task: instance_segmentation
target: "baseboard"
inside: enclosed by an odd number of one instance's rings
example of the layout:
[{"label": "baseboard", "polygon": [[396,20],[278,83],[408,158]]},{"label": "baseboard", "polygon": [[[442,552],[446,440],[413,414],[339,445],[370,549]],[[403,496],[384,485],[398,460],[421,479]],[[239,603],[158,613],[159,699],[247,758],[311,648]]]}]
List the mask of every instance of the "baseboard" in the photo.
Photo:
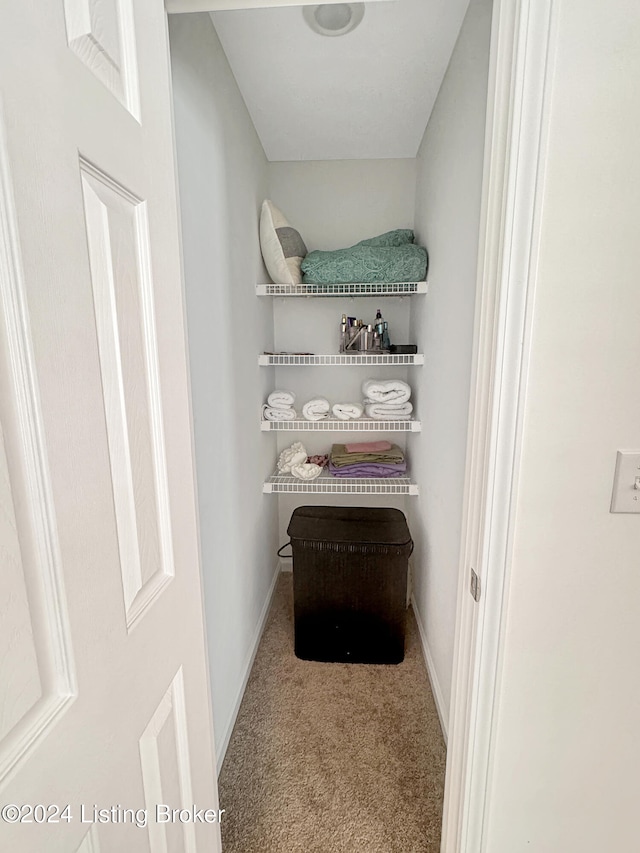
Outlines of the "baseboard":
[{"label": "baseboard", "polygon": [[292,557],[280,557],[279,560],[280,572],[293,572],[293,561]]},{"label": "baseboard", "polygon": [[243,676],[230,719],[223,736],[216,748],[216,761],[218,775],[221,770],[247,684],[255,658],[266,623],[281,570],[280,560],[276,568],[252,641],[248,654],[243,667]]},{"label": "baseboard", "polygon": [[419,611],[417,607],[414,595],[412,593],[411,598],[411,603],[418,628],[420,636],[423,655],[442,731],[445,743],[447,745],[448,737],[448,709],[446,709],[441,688],[437,676],[433,660],[426,637],[426,634]]}]

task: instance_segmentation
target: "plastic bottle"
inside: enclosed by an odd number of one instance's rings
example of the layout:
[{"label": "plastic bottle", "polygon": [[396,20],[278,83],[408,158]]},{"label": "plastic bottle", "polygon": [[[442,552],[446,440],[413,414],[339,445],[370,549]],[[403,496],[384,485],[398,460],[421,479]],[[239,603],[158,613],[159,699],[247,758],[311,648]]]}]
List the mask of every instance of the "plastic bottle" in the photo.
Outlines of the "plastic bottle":
[{"label": "plastic bottle", "polygon": [[354,317],[348,317],[347,339],[347,343],[345,347],[345,351],[354,349],[355,344],[355,340],[358,332],[357,319]]},{"label": "plastic bottle", "polygon": [[339,351],[340,353],[344,353],[348,342],[347,321],[347,317],[343,313],[341,323],[341,329]]},{"label": "plastic bottle", "polygon": [[381,350],[388,350],[390,344],[388,332],[388,325],[381,314],[381,310],[377,309],[376,317],[373,325],[375,330],[378,334],[378,338]]},{"label": "plastic bottle", "polygon": [[373,350],[373,324],[368,324],[364,333],[364,344],[363,349],[368,352]]},{"label": "plastic bottle", "polygon": [[388,351],[390,347],[390,340],[388,330],[388,324],[386,320],[383,323],[382,345],[382,349]]}]

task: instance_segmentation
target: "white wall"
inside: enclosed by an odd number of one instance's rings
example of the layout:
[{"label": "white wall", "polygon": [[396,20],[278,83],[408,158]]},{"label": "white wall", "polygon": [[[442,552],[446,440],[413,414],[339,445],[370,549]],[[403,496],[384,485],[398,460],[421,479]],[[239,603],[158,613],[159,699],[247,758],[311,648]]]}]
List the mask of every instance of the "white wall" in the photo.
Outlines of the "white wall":
[{"label": "white wall", "polygon": [[563,0],[558,9],[558,43],[553,78],[550,130],[532,344],[500,697],[494,746],[486,850],[495,853],[579,851],[585,853],[640,851],[638,812],[640,769],[638,651],[640,647],[640,515],[609,514],[616,449],[640,449],[640,240],[640,158],[638,154],[640,54],[640,7],[635,0]]},{"label": "white wall", "polygon": [[428,297],[412,302],[411,322],[412,336],[424,347],[426,366],[417,373],[416,399],[423,421],[423,433],[414,453],[413,471],[421,485],[421,497],[412,506],[411,527],[416,546],[413,560],[415,601],[431,661],[431,675],[446,727],[450,700],[469,397],[481,193],[491,14],[491,0],[472,0],[419,151],[415,217],[416,237],[428,247],[430,260]]},{"label": "white wall", "polygon": [[[309,250],[343,248],[360,240],[397,228],[413,228],[416,160],[388,159],[387,160],[279,162],[269,164],[269,196],[302,235]],[[392,342],[408,342],[411,298],[362,298],[274,299],[275,348],[279,351],[300,350],[321,353],[338,353],[340,320],[343,313],[372,322],[378,306],[389,323]],[[276,368],[276,386],[296,392],[298,406],[315,396],[325,396],[332,402],[361,402],[361,382],[368,378],[398,378],[410,381],[415,372],[404,368],[340,368],[332,367],[294,368]],[[406,511],[407,498],[390,496],[379,497],[314,495],[283,496],[279,497],[279,543],[287,542],[286,530],[293,509],[300,505],[346,505],[391,506]],[[301,439],[310,453],[328,453],[333,443],[368,439],[366,434],[317,432],[304,434],[280,433],[278,439],[279,450]],[[398,434],[376,434],[375,438],[385,438],[410,451],[413,438]]]},{"label": "white wall", "polygon": [[380,160],[345,160],[290,162],[273,162],[269,164],[269,186],[273,200],[303,236],[309,251],[316,249],[330,250],[349,246],[358,241],[397,228],[413,228],[416,167],[415,159],[384,159]]},{"label": "white wall", "polygon": [[259,402],[273,383],[273,370],[257,367],[257,352],[273,347],[272,301],[255,298],[255,282],[265,280],[259,249],[257,227],[260,205],[267,192],[267,162],[208,14],[182,15],[170,17],[175,120],[182,218],[187,309],[204,584],[217,756],[226,748],[276,565],[277,503],[262,495],[261,484],[273,465],[275,439],[258,431]]}]

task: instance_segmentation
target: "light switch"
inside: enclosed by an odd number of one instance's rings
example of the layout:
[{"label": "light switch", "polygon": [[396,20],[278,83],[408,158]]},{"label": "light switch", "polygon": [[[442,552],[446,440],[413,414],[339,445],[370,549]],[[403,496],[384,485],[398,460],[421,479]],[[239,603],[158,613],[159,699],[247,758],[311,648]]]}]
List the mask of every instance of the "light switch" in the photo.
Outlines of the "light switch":
[{"label": "light switch", "polygon": [[640,452],[624,451],[618,451],[614,479],[613,492],[610,512],[615,513],[640,513]]}]

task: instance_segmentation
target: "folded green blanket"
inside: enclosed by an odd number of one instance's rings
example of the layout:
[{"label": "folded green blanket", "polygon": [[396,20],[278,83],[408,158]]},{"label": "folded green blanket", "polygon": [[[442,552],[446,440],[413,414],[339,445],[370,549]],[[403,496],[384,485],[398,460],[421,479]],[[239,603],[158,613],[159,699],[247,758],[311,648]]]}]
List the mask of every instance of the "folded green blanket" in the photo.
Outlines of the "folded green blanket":
[{"label": "folded green blanket", "polygon": [[312,251],[302,260],[303,283],[314,284],[349,283],[403,282],[425,280],[428,266],[427,250],[413,243],[414,235],[410,229],[398,229],[359,243],[349,248],[332,251]]}]

